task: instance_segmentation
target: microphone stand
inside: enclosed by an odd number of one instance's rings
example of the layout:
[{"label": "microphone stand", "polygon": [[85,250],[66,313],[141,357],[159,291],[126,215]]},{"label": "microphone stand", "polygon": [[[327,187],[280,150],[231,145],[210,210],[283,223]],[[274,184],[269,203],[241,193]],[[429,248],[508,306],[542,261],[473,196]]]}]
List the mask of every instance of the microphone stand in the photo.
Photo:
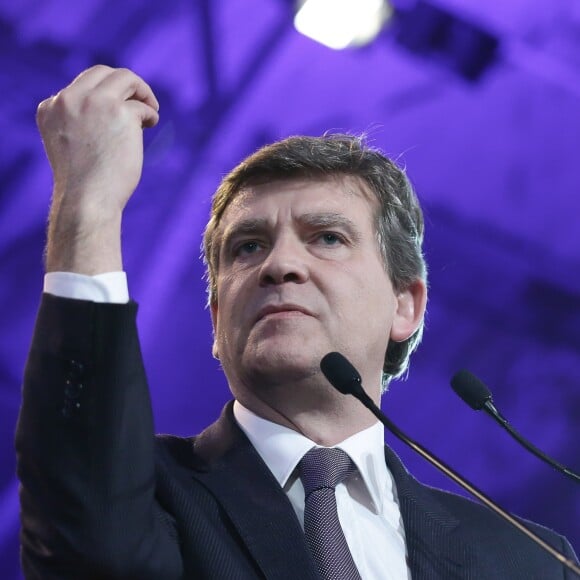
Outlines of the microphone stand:
[{"label": "microphone stand", "polygon": [[323,370],[323,372],[331,384],[341,392],[345,394],[350,394],[356,398],[377,417],[377,418],[390,432],[463,488],[498,515],[517,529],[550,554],[563,565],[580,577],[580,567],[546,542],[498,505],[480,490],[461,476],[445,463],[434,456],[425,448],[402,432],[376,405],[364,390],[361,383],[360,375],[354,377],[348,381],[348,388],[346,384],[336,385]]},{"label": "microphone stand", "polygon": [[451,380],[451,386],[461,399],[473,409],[477,411],[482,409],[489,415],[519,443],[527,450],[546,463],[571,479],[577,483],[580,483],[580,475],[547,455],[517,432],[494,405],[491,392],[487,386],[474,374],[466,370],[462,370],[457,372]]}]

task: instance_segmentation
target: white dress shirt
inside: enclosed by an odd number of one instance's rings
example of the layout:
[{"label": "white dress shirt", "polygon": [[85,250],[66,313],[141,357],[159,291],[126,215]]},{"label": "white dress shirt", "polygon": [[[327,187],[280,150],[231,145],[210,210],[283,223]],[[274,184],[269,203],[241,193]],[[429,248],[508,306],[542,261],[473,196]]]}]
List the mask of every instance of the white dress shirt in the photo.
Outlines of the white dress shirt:
[{"label": "white dress shirt", "polygon": [[[384,432],[382,425],[378,422],[372,426],[348,438],[335,446],[346,452],[359,470],[336,487],[338,516],[355,563],[363,579],[407,580],[411,577],[406,561],[406,552],[403,526],[392,477],[386,467],[383,442]],[[304,488],[296,470],[297,465],[306,452],[318,445],[298,432],[259,417],[236,401],[234,405],[234,415],[240,426],[288,496],[302,527],[304,523]]]},{"label": "white dress shirt", "polygon": [[[354,560],[363,580],[409,580],[411,576],[407,563],[404,530],[393,479],[386,466],[384,452],[384,430],[379,422],[336,445],[348,454],[358,470],[335,488],[339,519]],[[298,432],[259,417],[236,401],[234,405],[234,417],[287,495],[303,528],[304,518],[304,489],[296,471],[297,465],[305,453],[318,445]],[[105,303],[126,303],[130,299],[125,272],[113,272],[91,277],[62,271],[45,274],[44,291],[62,297]]]}]

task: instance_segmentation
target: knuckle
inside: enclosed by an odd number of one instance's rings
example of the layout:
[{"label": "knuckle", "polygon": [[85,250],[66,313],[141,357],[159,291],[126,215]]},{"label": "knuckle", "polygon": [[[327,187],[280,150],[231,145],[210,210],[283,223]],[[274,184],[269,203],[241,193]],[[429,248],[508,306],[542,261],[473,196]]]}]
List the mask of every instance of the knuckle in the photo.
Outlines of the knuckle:
[{"label": "knuckle", "polygon": [[115,70],[111,67],[107,65],[101,64],[96,64],[89,68],[87,72],[90,71],[112,71]]},{"label": "knuckle", "polygon": [[45,115],[51,99],[50,98],[42,101],[38,104],[36,112],[36,116],[37,120],[40,119],[44,118]]},{"label": "knuckle", "polygon": [[73,108],[74,104],[74,99],[70,92],[66,88],[60,91],[51,99],[50,108],[53,108],[62,113]]},{"label": "knuckle", "polygon": [[39,127],[46,125],[48,119],[53,108],[54,104],[56,100],[56,96],[52,96],[45,99],[38,104],[36,111],[36,122]]},{"label": "knuckle", "polygon": [[133,85],[142,84],[146,84],[144,80],[140,76],[130,69],[125,68],[118,69],[119,74],[126,78],[127,81]]},{"label": "knuckle", "polygon": [[134,72],[129,69],[125,67],[120,67],[122,68],[115,69],[114,74],[127,79],[127,80],[134,81],[134,79],[138,78],[136,74]]}]

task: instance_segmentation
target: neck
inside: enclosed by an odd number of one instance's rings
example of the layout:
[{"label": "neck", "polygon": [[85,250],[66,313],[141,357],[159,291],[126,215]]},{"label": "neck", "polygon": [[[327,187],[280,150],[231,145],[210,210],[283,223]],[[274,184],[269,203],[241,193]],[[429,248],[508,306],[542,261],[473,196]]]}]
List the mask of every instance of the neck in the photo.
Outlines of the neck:
[{"label": "neck", "polygon": [[[374,416],[354,397],[340,394],[327,384],[313,386],[293,383],[292,385],[281,385],[258,391],[247,389],[231,389],[237,400],[248,409],[262,418],[295,430],[319,445],[330,447],[367,428],[376,422]],[[377,393],[373,398],[377,403],[379,397]],[[288,396],[289,391],[293,396]]]}]

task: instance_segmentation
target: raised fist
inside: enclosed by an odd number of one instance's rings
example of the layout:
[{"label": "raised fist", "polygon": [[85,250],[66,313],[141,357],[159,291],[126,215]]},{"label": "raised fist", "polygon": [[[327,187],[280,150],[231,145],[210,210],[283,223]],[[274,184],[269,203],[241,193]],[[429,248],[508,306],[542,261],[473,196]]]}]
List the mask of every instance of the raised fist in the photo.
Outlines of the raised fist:
[{"label": "raised fist", "polygon": [[72,196],[77,199],[67,201],[78,203],[84,207],[98,207],[100,211],[122,210],[138,183],[141,175],[143,155],[142,128],[156,125],[158,118],[158,103],[150,87],[139,77],[127,69],[115,69],[100,64],[83,72],[67,87],[38,106],[37,121],[53,172],[56,196]]},{"label": "raised fist", "polygon": [[[61,269],[91,273],[119,265],[120,259],[108,260],[107,255],[118,254],[120,246],[120,225],[122,212],[140,180],[143,161],[143,128],[154,126],[158,121],[158,102],[150,87],[138,76],[129,70],[97,65],[83,72],[69,86],[39,104],[37,115],[37,122],[54,176],[54,188],[50,219],[47,253],[47,266],[48,270]],[[78,260],[80,254],[85,262]]]}]

